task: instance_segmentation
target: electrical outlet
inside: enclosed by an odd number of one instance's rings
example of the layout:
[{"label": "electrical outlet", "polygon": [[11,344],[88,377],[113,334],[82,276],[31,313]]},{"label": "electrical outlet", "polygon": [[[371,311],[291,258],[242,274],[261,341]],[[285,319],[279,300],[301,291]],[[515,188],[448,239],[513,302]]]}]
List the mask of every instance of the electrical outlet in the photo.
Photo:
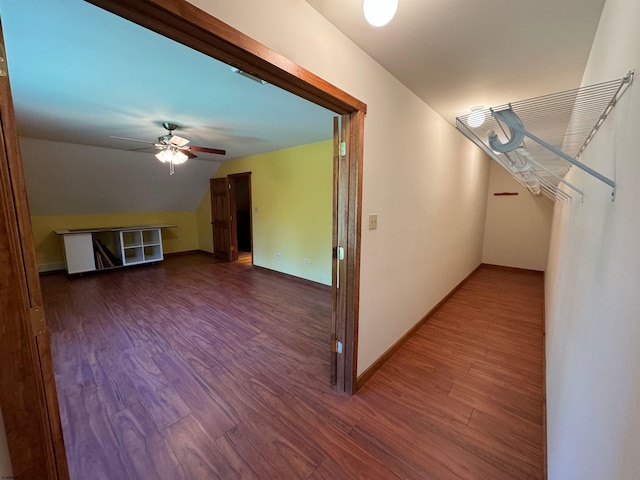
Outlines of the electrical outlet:
[{"label": "electrical outlet", "polygon": [[309,262],[307,258],[303,258],[305,259],[303,261],[304,265],[308,265]]},{"label": "electrical outlet", "polygon": [[281,260],[281,256],[280,252],[277,252],[276,254],[276,258],[279,262],[280,258]]},{"label": "electrical outlet", "polygon": [[369,214],[369,229],[372,230],[377,229],[377,214]]}]

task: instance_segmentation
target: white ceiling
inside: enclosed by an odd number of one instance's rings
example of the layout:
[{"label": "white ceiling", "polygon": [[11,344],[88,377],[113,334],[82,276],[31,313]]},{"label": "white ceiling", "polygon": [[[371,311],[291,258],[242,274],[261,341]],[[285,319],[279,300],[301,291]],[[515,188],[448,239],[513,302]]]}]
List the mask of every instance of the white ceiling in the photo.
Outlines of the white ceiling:
[{"label": "white ceiling", "polygon": [[109,139],[110,135],[153,141],[166,132],[160,124],[164,121],[172,121],[183,127],[175,133],[191,140],[192,145],[225,149],[227,157],[198,153],[198,158],[220,161],[330,139],[332,132],[331,112],[270,85],[262,85],[233,73],[228,66],[102,10],[81,0],[0,0],[0,6],[13,96],[20,136],[117,149],[135,149],[145,145]]},{"label": "white ceiling", "polygon": [[378,28],[367,25],[362,13],[362,0],[306,0],[312,6],[427,103],[450,122],[454,123],[455,117],[469,112],[471,106],[481,105],[488,107],[573,88],[579,86],[605,0],[400,0],[396,16],[388,25]]}]

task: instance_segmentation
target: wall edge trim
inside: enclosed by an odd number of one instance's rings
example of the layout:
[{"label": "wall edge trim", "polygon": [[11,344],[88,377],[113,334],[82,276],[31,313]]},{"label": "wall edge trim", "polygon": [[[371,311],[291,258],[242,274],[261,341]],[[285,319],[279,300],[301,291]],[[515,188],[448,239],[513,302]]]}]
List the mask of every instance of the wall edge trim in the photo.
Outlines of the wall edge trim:
[{"label": "wall edge trim", "polygon": [[390,347],[360,375],[356,378],[356,391],[360,389],[414,334],[460,289],[478,270],[486,265],[481,263],[476,267],[460,282],[433,307],[416,323],[401,337]]},{"label": "wall edge trim", "polygon": [[55,261],[57,262],[39,263],[38,266],[38,273],[46,273],[66,270],[66,263],[63,261]]},{"label": "wall edge trim", "polygon": [[294,281],[302,283],[331,292],[332,286],[328,285],[301,277],[271,269],[261,266],[254,264],[252,267],[277,276],[282,276]]}]

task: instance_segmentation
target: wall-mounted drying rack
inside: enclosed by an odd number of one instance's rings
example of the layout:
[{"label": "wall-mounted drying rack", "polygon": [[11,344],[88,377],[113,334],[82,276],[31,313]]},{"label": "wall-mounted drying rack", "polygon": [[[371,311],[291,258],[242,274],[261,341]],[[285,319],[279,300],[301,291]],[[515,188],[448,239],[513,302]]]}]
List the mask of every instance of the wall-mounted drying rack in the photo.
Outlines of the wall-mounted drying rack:
[{"label": "wall-mounted drying rack", "polygon": [[[456,128],[475,143],[487,154],[513,175],[516,180],[534,194],[542,194],[558,201],[571,200],[570,189],[582,196],[583,191],[563,178],[572,166],[576,166],[613,188],[611,197],[615,200],[616,182],[579,161],[580,156],[633,80],[634,74],[633,70],[620,79],[489,108],[482,111],[486,121],[479,126],[471,126],[477,118],[476,112],[456,118]],[[570,190],[558,188],[562,184],[566,185]],[[469,118],[475,115],[470,124]]]}]

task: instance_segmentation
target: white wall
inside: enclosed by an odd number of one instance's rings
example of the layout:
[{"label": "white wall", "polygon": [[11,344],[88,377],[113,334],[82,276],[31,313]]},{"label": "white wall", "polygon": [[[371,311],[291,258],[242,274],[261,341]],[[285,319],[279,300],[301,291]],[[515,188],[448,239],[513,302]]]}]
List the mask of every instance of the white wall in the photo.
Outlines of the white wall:
[{"label": "white wall", "polygon": [[7,442],[3,420],[2,413],[0,410],[0,479],[5,479],[13,478],[12,468],[9,454]]},{"label": "white wall", "polygon": [[358,372],[362,372],[477,266],[481,261],[489,161],[479,150],[353,43],[303,0],[189,0],[194,4],[363,101],[368,105],[365,129],[363,184],[363,221],[371,213],[378,213],[378,229],[371,231],[363,227],[362,244]]},{"label": "white wall", "polygon": [[[494,160],[491,164],[482,262],[488,264],[542,271],[545,269],[553,211],[553,202],[543,195],[532,195],[526,188],[522,186],[502,167]],[[494,193],[515,192],[518,196],[494,196]]]},{"label": "white wall", "polygon": [[[549,480],[636,480],[640,478],[640,293],[640,158],[637,141],[640,130],[640,86],[637,78],[583,155],[584,162],[618,181],[617,199],[612,203],[608,187],[573,168],[570,180],[584,186],[585,201],[556,207],[546,275],[548,458]],[[636,0],[607,0],[583,79],[583,85],[622,77],[630,68],[640,68],[640,3]]]}]

